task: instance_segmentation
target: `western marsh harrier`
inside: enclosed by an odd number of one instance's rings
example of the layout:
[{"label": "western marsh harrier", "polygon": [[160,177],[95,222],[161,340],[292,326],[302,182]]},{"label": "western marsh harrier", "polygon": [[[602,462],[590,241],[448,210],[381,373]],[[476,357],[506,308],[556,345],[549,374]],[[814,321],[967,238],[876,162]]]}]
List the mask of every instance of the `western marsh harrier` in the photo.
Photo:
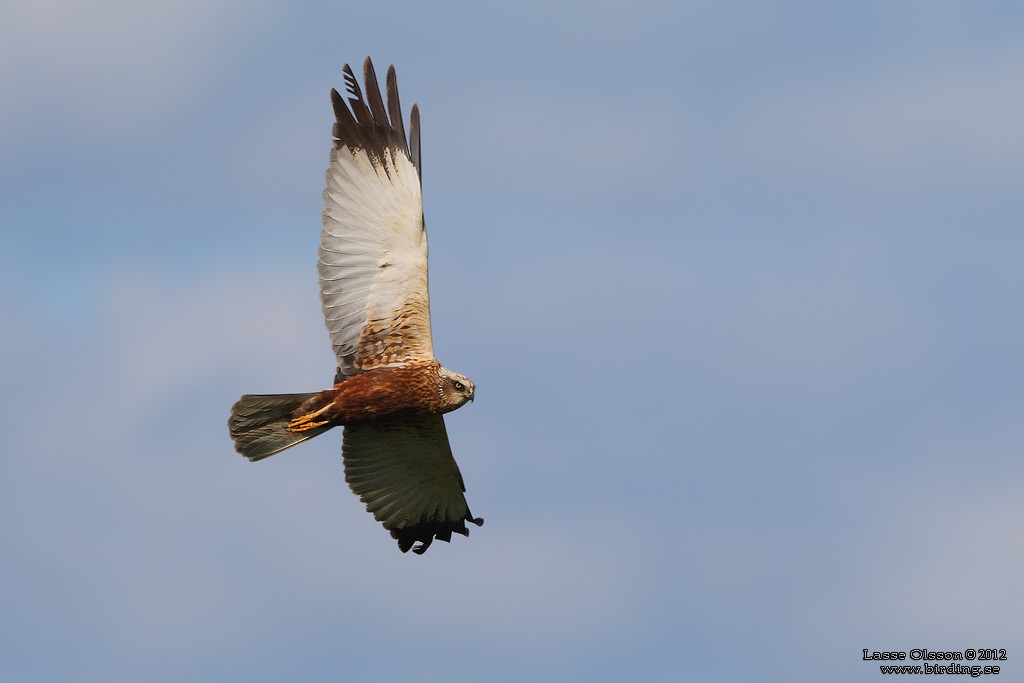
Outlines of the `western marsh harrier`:
[{"label": "western marsh harrier", "polygon": [[370,58],[364,62],[365,98],[349,65],[344,66],[349,106],[335,89],[331,93],[336,122],[326,179],[318,269],[323,313],[338,363],[333,388],[316,393],[243,396],[233,407],[228,425],[237,451],[252,461],[263,459],[343,424],[344,475],[351,489],[398,542],[400,550],[423,554],[435,538],[448,542],[453,532],[468,535],[467,521],[481,526],[483,520],[472,516],[464,496],[465,486],[450,448],[442,415],[474,399],[474,383],[440,365],[433,355],[428,298],[427,243],[422,210],[419,111],[413,104],[407,141],[401,112],[394,66],[387,70],[385,105]]}]

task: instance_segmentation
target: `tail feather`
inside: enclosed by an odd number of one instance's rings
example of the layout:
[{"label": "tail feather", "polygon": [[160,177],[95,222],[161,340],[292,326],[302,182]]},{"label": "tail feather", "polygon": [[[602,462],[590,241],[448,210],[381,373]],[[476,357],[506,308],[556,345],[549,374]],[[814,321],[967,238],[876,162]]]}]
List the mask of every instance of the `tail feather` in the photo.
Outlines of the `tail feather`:
[{"label": "tail feather", "polygon": [[299,432],[286,430],[294,412],[300,405],[317,394],[312,392],[303,394],[245,395],[233,406],[228,423],[229,429],[237,451],[252,461],[257,461],[268,457],[329,430],[334,425],[326,425]]}]

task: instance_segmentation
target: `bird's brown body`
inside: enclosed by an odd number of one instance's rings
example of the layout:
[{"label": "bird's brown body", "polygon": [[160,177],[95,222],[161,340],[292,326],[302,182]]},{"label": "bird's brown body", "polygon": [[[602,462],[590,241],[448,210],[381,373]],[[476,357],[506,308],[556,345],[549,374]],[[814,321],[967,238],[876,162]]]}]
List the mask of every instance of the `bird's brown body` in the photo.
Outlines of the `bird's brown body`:
[{"label": "bird's brown body", "polygon": [[441,366],[436,360],[432,360],[391,367],[379,367],[347,379],[303,402],[292,414],[294,431],[301,431],[304,424],[340,426],[365,421],[423,413],[443,414],[459,407],[444,400],[442,388]]}]

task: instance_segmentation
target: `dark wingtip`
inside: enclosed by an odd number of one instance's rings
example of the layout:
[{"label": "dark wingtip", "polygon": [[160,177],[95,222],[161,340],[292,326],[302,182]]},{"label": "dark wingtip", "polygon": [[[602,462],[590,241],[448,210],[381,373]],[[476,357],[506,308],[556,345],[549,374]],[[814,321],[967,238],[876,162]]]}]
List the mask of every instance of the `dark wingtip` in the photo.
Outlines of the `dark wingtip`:
[{"label": "dark wingtip", "polygon": [[341,95],[332,90],[331,98],[336,120],[333,129],[336,149],[343,146],[364,149],[371,157],[384,158],[387,149],[402,153],[411,159],[419,174],[421,169],[419,138],[419,110],[414,106],[413,119],[409,127],[413,140],[407,139],[398,96],[397,81],[393,65],[388,69],[386,79],[386,104],[371,60],[368,56],[363,64],[364,89],[360,88],[358,80],[350,65],[344,65],[343,74],[348,97],[346,105]]},{"label": "dark wingtip", "polygon": [[418,103],[413,103],[410,116],[410,129],[408,145],[409,145],[411,159],[416,169],[422,186],[422,165],[421,152],[420,129],[420,116]]},{"label": "dark wingtip", "polygon": [[346,87],[350,95],[360,100],[362,99],[361,91],[356,78],[351,68],[348,64],[345,64],[343,68],[344,79],[346,83]]},{"label": "dark wingtip", "polygon": [[478,526],[482,526],[484,520],[480,518],[474,518],[467,512],[466,518],[446,522],[434,521],[424,522],[411,526],[399,529],[390,529],[391,536],[397,540],[400,550],[404,553],[411,549],[415,554],[423,555],[435,539],[450,543],[453,532],[469,537],[469,530],[464,522],[468,521]]}]

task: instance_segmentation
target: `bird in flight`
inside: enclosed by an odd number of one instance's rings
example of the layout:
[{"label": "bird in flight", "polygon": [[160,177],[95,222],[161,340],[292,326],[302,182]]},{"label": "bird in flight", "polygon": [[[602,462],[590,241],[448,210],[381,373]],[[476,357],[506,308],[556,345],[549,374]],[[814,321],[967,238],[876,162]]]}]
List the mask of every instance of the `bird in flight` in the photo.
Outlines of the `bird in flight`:
[{"label": "bird in flight", "polygon": [[483,520],[472,516],[464,496],[464,482],[449,445],[443,415],[474,400],[475,385],[466,377],[445,368],[434,358],[429,314],[427,246],[421,191],[420,119],[417,105],[413,104],[407,140],[400,106],[394,65],[387,70],[386,108],[370,58],[364,61],[365,98],[348,64],[343,69],[349,102],[332,88],[331,97],[335,117],[333,146],[327,171],[318,266],[322,308],[338,365],[333,388],[315,393],[244,396],[233,406],[228,426],[237,451],[252,461],[261,460],[340,425],[344,427],[342,451],[347,484],[397,541],[401,551],[423,554],[435,539],[449,542],[453,532],[468,536],[467,522],[482,526]]}]

